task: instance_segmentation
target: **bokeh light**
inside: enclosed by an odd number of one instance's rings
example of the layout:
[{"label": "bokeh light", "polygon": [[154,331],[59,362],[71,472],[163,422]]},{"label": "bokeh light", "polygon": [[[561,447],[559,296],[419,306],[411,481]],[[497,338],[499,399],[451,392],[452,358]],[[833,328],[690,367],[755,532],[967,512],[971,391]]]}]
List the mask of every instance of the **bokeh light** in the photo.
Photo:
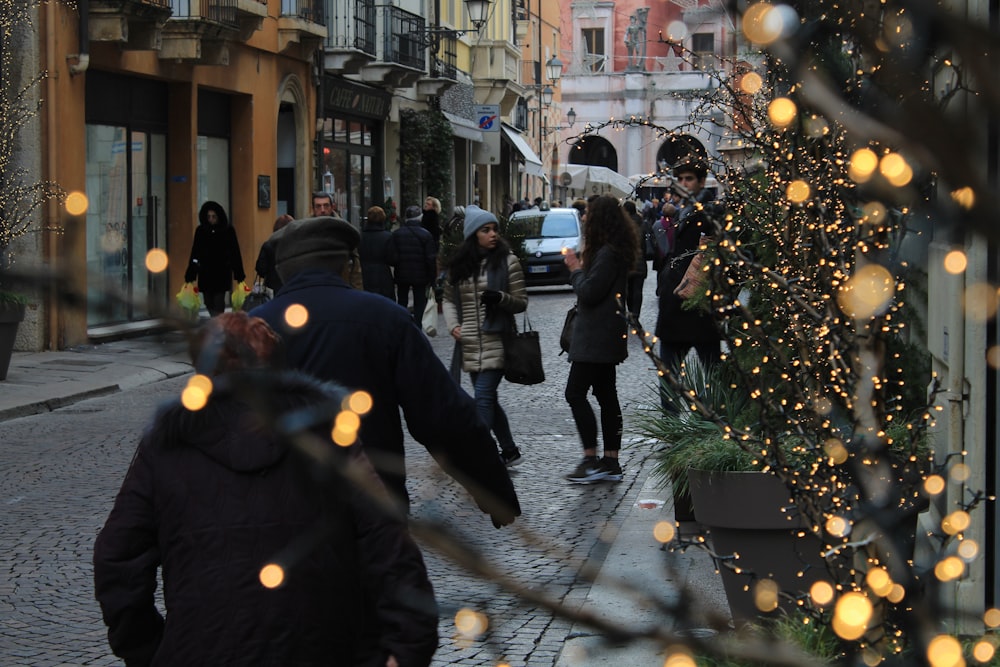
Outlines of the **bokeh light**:
[{"label": "bokeh light", "polygon": [[758,2],[748,7],[742,18],[742,29],[747,39],[761,45],[770,44],[778,38],[780,33],[776,32],[776,28],[780,31],[780,25],[777,26],[773,23],[765,25],[768,16],[775,8],[767,2]]},{"label": "bokeh light", "polygon": [[365,415],[373,408],[373,401],[372,397],[368,392],[362,391],[355,391],[350,394],[347,399],[347,405],[344,407],[360,415]]},{"label": "bokeh light", "polygon": [[984,639],[975,643],[972,650],[972,655],[975,660],[981,663],[988,663],[993,659],[996,653],[996,648],[992,641]]},{"label": "bokeh light", "polygon": [[966,186],[955,190],[950,193],[952,200],[956,202],[960,207],[967,210],[974,207],[976,198],[974,190],[970,187]]},{"label": "bokeh light", "polygon": [[842,441],[836,438],[830,438],[825,441],[823,446],[825,454],[830,458],[833,463],[838,465],[848,461],[849,453]]},{"label": "bokeh light", "polygon": [[763,86],[763,79],[757,72],[748,72],[740,78],[740,89],[747,94],[755,94],[761,90]]},{"label": "bokeh light", "polygon": [[871,619],[873,608],[869,599],[863,594],[856,592],[849,592],[842,595],[835,605],[832,626],[835,633],[842,638],[848,640],[855,640],[863,636]]},{"label": "bokeh light", "polygon": [[889,153],[882,158],[879,164],[880,173],[893,185],[897,187],[902,187],[908,184],[913,178],[913,171],[909,164],[902,156],[897,153]]},{"label": "bokeh light", "polygon": [[994,369],[1000,369],[1000,346],[993,345],[988,348],[986,354],[986,361],[989,366]]},{"label": "bokeh light", "polygon": [[331,432],[331,438],[338,446],[347,447],[353,445],[357,440],[359,430],[361,421],[358,414],[348,410],[344,410],[339,413],[335,419],[334,426]]},{"label": "bokeh light", "polygon": [[788,184],[786,191],[786,195],[789,201],[793,203],[801,203],[805,201],[809,198],[811,191],[810,186],[805,181],[799,180],[794,180]]},{"label": "bokeh light", "polygon": [[956,550],[958,556],[968,563],[973,561],[979,556],[979,547],[977,541],[970,539],[965,539],[960,542]]},{"label": "bokeh light", "polygon": [[994,608],[990,608],[983,613],[983,621],[986,626],[992,628],[1000,627],[1000,609]]},{"label": "bokeh light", "polygon": [[662,521],[656,524],[653,529],[653,533],[654,537],[658,542],[666,544],[672,541],[676,535],[676,528],[672,522]]},{"label": "bokeh light", "polygon": [[959,510],[951,513],[942,519],[941,524],[943,531],[950,535],[954,535],[960,532],[967,530],[971,522],[971,517],[966,511]]},{"label": "bokeh light", "polygon": [[998,306],[997,299],[997,289],[988,282],[979,282],[968,286],[962,297],[963,306],[966,316],[976,323],[987,323],[996,315]]},{"label": "bokeh light", "polygon": [[773,125],[778,128],[784,128],[790,125],[796,118],[798,111],[795,102],[788,98],[780,97],[772,101],[768,106],[768,118]]},{"label": "bokeh light", "polygon": [[181,394],[181,403],[188,411],[198,411],[205,407],[213,389],[213,384],[210,378],[201,374],[195,374],[190,378]]},{"label": "bokeh light", "polygon": [[960,642],[955,637],[948,635],[940,635],[933,638],[928,645],[927,652],[927,657],[928,661],[932,667],[959,667],[965,665]]},{"label": "bokeh light", "polygon": [[810,597],[814,604],[822,607],[828,605],[834,598],[835,591],[832,585],[828,582],[824,580],[818,580],[812,584],[809,591]]},{"label": "bokeh light", "polygon": [[259,579],[262,585],[269,589],[274,589],[280,587],[284,582],[285,577],[283,568],[277,564],[271,563],[266,565],[260,570]]},{"label": "bokeh light", "polygon": [[89,201],[87,196],[82,192],[74,191],[67,194],[65,201],[65,208],[68,214],[76,216],[83,215],[89,209]]},{"label": "bokeh light", "polygon": [[943,559],[936,564],[934,570],[934,574],[940,581],[945,582],[952,581],[961,577],[965,571],[965,564],[961,559],[956,556],[950,556]]},{"label": "bokeh light", "polygon": [[671,22],[667,25],[665,38],[670,41],[677,43],[683,42],[683,41],[688,35],[688,27],[684,22],[675,20]]},{"label": "bokeh light", "polygon": [[308,322],[309,316],[308,310],[302,304],[292,304],[285,310],[284,317],[286,324],[290,327],[295,328],[299,328],[303,326]]},{"label": "bokeh light", "polygon": [[697,664],[687,647],[681,646],[670,646],[667,650],[667,655],[664,663],[664,667],[696,667]]},{"label": "bokeh light", "polygon": [[754,603],[758,610],[765,613],[770,612],[778,608],[778,597],[779,589],[776,581],[769,579],[762,579],[755,584],[754,589]]},{"label": "bokeh light", "polygon": [[944,258],[943,264],[945,271],[951,274],[956,275],[965,271],[967,267],[968,261],[965,253],[959,250],[954,250],[947,253]]},{"label": "bokeh light", "polygon": [[488,628],[488,619],[485,614],[468,608],[462,608],[455,614],[455,624],[456,628],[461,635],[467,638],[473,638],[482,635]]},{"label": "bokeh light", "polygon": [[859,268],[837,294],[837,302],[843,312],[852,317],[862,319],[870,318],[885,311],[891,303],[895,292],[895,282],[891,273],[884,267],[878,264],[868,264]]},{"label": "bokeh light", "polygon": [[858,183],[864,183],[870,180],[878,165],[878,158],[874,151],[868,148],[864,148],[856,151],[852,154],[849,162],[848,173],[849,177],[854,181]]},{"label": "bokeh light", "polygon": [[874,594],[880,597],[886,597],[892,589],[893,583],[889,574],[884,568],[878,567],[869,571],[866,575],[865,581]]},{"label": "bokeh light", "polygon": [[946,484],[944,478],[939,475],[929,475],[924,481],[924,488],[927,493],[932,496],[938,495],[945,490]]},{"label": "bokeh light", "polygon": [[842,517],[838,516],[833,516],[826,521],[825,528],[829,534],[835,537],[843,537],[850,533],[850,523]]},{"label": "bokeh light", "polygon": [[960,482],[966,482],[971,476],[971,469],[966,463],[955,463],[949,471],[949,476],[953,481]]},{"label": "bokeh light", "polygon": [[145,265],[148,271],[155,273],[160,273],[167,269],[169,261],[167,253],[163,250],[155,247],[147,252],[145,260]]}]

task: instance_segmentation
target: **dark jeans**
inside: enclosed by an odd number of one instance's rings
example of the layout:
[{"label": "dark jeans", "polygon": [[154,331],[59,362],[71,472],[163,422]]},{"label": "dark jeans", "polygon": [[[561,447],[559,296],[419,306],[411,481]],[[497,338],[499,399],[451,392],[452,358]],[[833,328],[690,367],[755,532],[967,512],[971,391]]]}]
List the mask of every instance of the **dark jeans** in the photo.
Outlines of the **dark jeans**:
[{"label": "dark jeans", "polygon": [[427,284],[411,284],[397,283],[397,304],[407,308],[409,292],[412,288],[414,304],[412,313],[415,320],[420,324],[427,301]]},{"label": "dark jeans", "polygon": [[488,425],[495,436],[503,452],[509,452],[516,449],[508,419],[498,400],[498,386],[503,377],[503,369],[490,369],[478,372],[471,372],[470,376],[474,391],[475,402],[478,415],[483,422]]},{"label": "dark jeans", "polygon": [[[703,367],[707,369],[712,365],[720,361],[721,355],[719,341],[715,341],[703,343],[685,342],[673,342],[661,341],[660,358],[669,369],[678,369],[681,363],[691,349],[694,349]],[[661,405],[665,411],[675,414],[679,411],[667,398],[662,390],[660,391]],[[660,382],[667,382],[664,378]]]},{"label": "dark jeans", "polygon": [[584,449],[597,449],[597,421],[593,410],[587,398],[588,390],[592,389],[601,411],[600,421],[604,447],[604,453],[620,450],[623,430],[623,418],[616,387],[616,366],[612,363],[598,363],[572,362],[565,392],[565,397],[571,409]]},{"label": "dark jeans", "polygon": [[219,315],[225,311],[225,291],[221,292],[202,292],[206,308],[211,316]]}]

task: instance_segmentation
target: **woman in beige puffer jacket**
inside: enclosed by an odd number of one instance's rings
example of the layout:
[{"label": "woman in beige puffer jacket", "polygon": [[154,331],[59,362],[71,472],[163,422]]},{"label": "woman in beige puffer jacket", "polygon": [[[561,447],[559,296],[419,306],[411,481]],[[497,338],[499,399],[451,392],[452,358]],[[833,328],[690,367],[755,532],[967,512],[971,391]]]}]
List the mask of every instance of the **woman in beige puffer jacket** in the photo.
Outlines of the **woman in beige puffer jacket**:
[{"label": "woman in beige puffer jacket", "polygon": [[503,333],[512,326],[513,315],[524,311],[528,304],[522,268],[517,258],[499,235],[497,219],[490,213],[474,205],[466,208],[463,241],[448,264],[448,278],[444,293],[443,313],[448,331],[461,347],[463,370],[470,373],[477,409],[482,420],[490,426],[501,447],[501,457],[509,467],[521,461],[521,453],[514,442],[507,417],[499,403],[497,389],[503,377],[504,358]]}]

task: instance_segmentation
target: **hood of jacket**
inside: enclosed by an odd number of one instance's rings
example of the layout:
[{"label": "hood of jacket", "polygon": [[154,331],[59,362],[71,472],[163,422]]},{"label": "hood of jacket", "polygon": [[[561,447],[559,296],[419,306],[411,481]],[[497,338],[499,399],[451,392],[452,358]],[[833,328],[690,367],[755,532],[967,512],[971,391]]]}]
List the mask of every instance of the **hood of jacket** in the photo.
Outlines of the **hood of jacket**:
[{"label": "hood of jacket", "polygon": [[206,201],[202,206],[198,213],[199,225],[207,227],[213,227],[207,218],[207,213],[211,210],[217,214],[217,222],[214,226],[220,229],[229,227],[229,222],[228,217],[223,207],[215,201]]},{"label": "hood of jacket", "polygon": [[311,430],[329,437],[329,428],[347,391],[332,383],[324,383],[296,371],[256,371],[216,376],[208,402],[201,410],[191,411],[174,401],[160,411],[148,435],[154,447],[194,447],[221,466],[239,472],[263,471],[278,463],[288,452],[289,440],[285,435]]}]

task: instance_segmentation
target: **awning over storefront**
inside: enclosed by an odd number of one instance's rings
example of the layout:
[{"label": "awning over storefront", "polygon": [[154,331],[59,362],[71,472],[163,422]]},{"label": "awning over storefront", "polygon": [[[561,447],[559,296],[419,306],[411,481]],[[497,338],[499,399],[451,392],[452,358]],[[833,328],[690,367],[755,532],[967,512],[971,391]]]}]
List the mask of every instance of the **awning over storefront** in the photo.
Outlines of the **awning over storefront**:
[{"label": "awning over storefront", "polygon": [[444,117],[452,124],[452,129],[454,136],[471,141],[479,142],[483,142],[483,134],[479,129],[477,124],[473,121],[443,110]]},{"label": "awning over storefront", "polygon": [[503,135],[510,141],[512,145],[521,155],[525,161],[525,172],[530,175],[537,176],[544,176],[543,171],[542,161],[518,132],[506,125],[502,125]]}]

